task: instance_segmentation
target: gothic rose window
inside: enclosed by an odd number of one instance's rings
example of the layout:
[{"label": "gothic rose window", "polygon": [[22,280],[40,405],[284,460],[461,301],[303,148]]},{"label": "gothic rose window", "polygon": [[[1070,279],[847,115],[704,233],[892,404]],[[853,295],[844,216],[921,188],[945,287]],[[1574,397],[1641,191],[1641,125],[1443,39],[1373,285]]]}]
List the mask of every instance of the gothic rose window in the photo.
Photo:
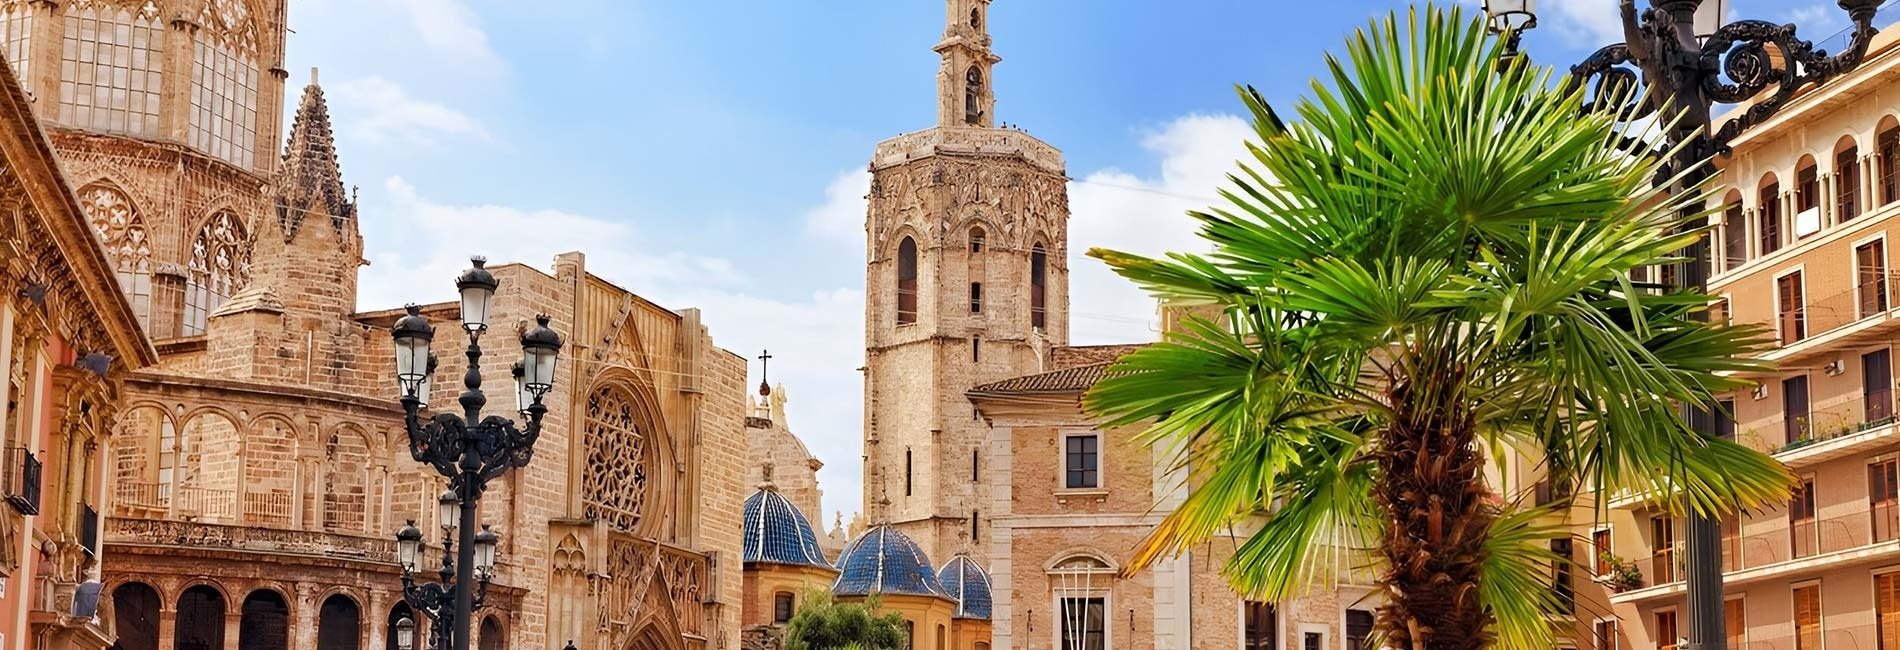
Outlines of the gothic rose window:
[{"label": "gothic rose window", "polygon": [[82,210],[106,253],[113,260],[119,283],[141,324],[150,329],[149,317],[151,309],[151,253],[147,230],[141,216],[123,193],[106,184],[93,184],[79,190],[78,196]]},{"label": "gothic rose window", "polygon": [[641,428],[644,424],[628,390],[620,385],[607,384],[597,388],[589,395],[582,435],[587,467],[582,490],[585,516],[606,521],[616,529],[633,531],[641,519],[648,478],[646,434]]},{"label": "gothic rose window", "polygon": [[234,213],[224,210],[217,213],[201,228],[192,245],[192,257],[187,269],[188,273],[183,333],[188,336],[204,334],[208,315],[248,282],[250,270],[249,239],[243,226]]}]

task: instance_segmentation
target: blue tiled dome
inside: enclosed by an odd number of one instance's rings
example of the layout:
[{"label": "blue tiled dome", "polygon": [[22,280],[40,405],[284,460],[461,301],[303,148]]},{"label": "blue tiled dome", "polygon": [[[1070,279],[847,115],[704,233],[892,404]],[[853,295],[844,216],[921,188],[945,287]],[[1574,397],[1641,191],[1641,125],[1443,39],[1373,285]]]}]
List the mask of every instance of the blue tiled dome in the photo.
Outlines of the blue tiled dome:
[{"label": "blue tiled dome", "polygon": [[959,554],[942,568],[939,574],[940,582],[950,597],[957,601],[956,618],[987,620],[991,618],[992,602],[991,584],[988,574],[966,554]]},{"label": "blue tiled dome", "polygon": [[807,519],[797,508],[775,490],[761,489],[744,503],[744,526],[743,561],[830,567],[818,545],[817,538]]},{"label": "blue tiled dome", "polygon": [[927,556],[913,540],[887,525],[880,525],[870,529],[846,547],[840,556],[838,567],[842,571],[832,588],[834,595],[857,596],[881,593],[948,597],[937,577]]}]

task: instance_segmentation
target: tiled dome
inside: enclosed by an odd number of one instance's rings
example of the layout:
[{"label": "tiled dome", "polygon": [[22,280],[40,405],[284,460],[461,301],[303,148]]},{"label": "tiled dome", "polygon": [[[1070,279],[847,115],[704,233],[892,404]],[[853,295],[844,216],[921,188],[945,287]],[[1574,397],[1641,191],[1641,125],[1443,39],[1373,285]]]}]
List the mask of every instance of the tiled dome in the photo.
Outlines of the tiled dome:
[{"label": "tiled dome", "polygon": [[927,556],[913,540],[887,525],[880,525],[870,529],[844,549],[840,556],[838,566],[841,572],[832,589],[834,594],[848,596],[879,594],[900,594],[948,597],[937,577]]},{"label": "tiled dome", "polygon": [[957,601],[956,618],[987,620],[991,618],[992,596],[989,576],[975,561],[965,554],[959,554],[942,568],[939,574],[940,583],[951,598]]},{"label": "tiled dome", "polygon": [[743,561],[830,567],[818,545],[817,537],[805,516],[783,496],[774,490],[767,488],[758,491],[744,503],[744,526]]}]

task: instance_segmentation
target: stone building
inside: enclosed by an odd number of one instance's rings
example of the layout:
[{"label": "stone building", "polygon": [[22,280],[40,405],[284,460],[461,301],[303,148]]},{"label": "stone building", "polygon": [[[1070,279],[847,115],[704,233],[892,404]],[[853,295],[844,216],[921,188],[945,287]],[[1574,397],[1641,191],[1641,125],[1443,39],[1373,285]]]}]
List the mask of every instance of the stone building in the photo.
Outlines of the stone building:
[{"label": "stone building", "polygon": [[[823,492],[818,483],[817,473],[824,465],[790,429],[784,409],[788,399],[784,386],[768,387],[762,385],[761,390],[768,393],[753,402],[751,414],[746,418],[747,453],[745,486],[772,485],[775,492],[795,506],[810,525],[823,526],[822,500]],[[836,558],[848,538],[840,515],[832,530],[818,529],[817,541],[826,558]]]},{"label": "stone building", "polygon": [[1068,340],[1067,200],[1064,162],[1059,151],[1026,133],[996,126],[993,68],[1000,59],[992,52],[987,20],[989,0],[947,0],[947,29],[936,49],[944,62],[938,74],[938,123],[932,128],[880,142],[870,165],[872,176],[867,219],[864,512],[869,520],[897,527],[937,558],[969,549],[982,564],[987,553],[981,545],[965,550],[956,540],[983,524],[989,497],[981,450],[989,434],[961,393],[972,386],[1037,371],[1043,351]]},{"label": "stone building", "polygon": [[110,628],[97,617],[100,511],[107,499],[104,443],[119,412],[127,375],[154,362],[156,356],[113,278],[114,263],[93,241],[90,226],[31,107],[31,100],[8,65],[0,65],[0,369],[4,369],[5,401],[0,403],[0,534],[0,650],[35,648],[102,649],[112,642]]},{"label": "stone building", "polygon": [[817,535],[801,510],[770,483],[764,483],[746,502],[744,507],[742,645],[747,650],[775,650],[782,647],[784,627],[812,591],[828,590],[840,573],[828,560]]},{"label": "stone building", "polygon": [[[109,492],[77,503],[102,503],[106,634],[127,650],[389,647],[391,622],[410,613],[400,601],[391,534],[410,519],[431,530],[442,483],[407,454],[387,331],[400,310],[356,312],[356,279],[363,252],[355,203],[342,180],[321,87],[312,73],[281,154],[275,150],[285,90],[283,0],[0,0],[0,44],[77,190],[77,205],[124,297],[127,323],[140,322],[157,352],[156,365],[124,375],[120,414],[97,452]],[[519,264],[498,265],[494,323],[519,324],[546,313],[569,341],[533,463],[491,484],[479,519],[503,532],[498,575],[478,624],[481,648],[559,648],[569,640],[586,649],[731,647],[737,644],[740,588],[739,545],[746,447],[743,360],[714,346],[696,311],[658,306],[587,271],[582,254],[558,256],[551,274]],[[515,348],[509,332],[487,337],[484,376],[506,383]],[[438,401],[453,394],[460,367],[453,350],[438,350],[450,361],[433,382]],[[459,331],[455,303],[422,306],[444,333]],[[116,374],[151,360],[121,345]],[[70,584],[77,569],[63,565],[48,585]],[[62,543],[81,534],[55,526],[46,533]],[[63,344],[105,350],[97,336]],[[56,366],[73,348],[41,355]]]}]

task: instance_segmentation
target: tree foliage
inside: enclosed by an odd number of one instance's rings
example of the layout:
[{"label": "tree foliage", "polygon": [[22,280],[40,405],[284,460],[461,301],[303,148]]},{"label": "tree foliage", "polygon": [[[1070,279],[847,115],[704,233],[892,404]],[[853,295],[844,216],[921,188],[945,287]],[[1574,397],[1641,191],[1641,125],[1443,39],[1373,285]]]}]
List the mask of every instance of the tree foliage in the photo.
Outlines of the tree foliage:
[{"label": "tree foliage", "polygon": [[799,609],[788,623],[785,634],[785,650],[896,650],[905,647],[905,629],[903,617],[896,613],[882,613],[876,597],[869,598],[865,604],[837,603],[827,591],[815,590],[808,593]]}]

